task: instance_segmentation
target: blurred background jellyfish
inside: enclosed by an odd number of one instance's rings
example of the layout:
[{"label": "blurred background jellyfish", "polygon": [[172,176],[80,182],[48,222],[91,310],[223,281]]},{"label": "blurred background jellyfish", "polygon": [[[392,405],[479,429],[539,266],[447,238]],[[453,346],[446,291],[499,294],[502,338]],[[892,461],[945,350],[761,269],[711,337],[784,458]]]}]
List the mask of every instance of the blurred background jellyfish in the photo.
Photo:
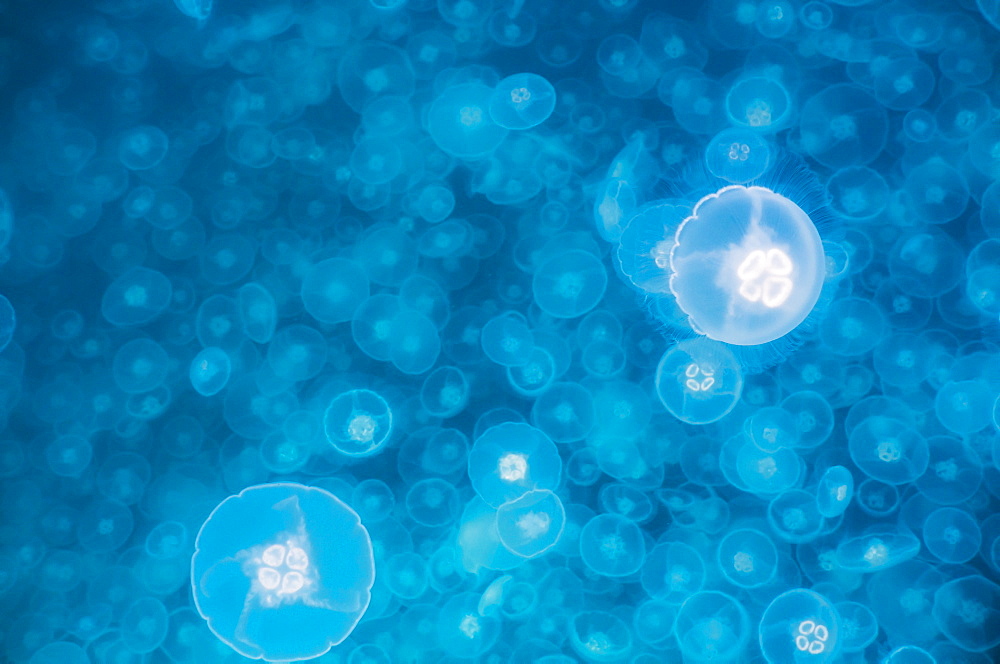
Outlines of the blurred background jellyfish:
[{"label": "blurred background jellyfish", "polygon": [[712,339],[735,345],[760,345],[784,337],[805,320],[819,299],[825,276],[825,258],[821,238],[809,216],[793,201],[764,187],[733,186],[724,188],[702,199],[677,230],[675,244],[670,253],[670,286],[680,308],[687,314],[694,329]]},{"label": "blurred background jellyfish", "polygon": [[196,538],[191,573],[195,607],[218,638],[245,657],[270,661],[295,661],[317,657],[347,639],[369,606],[375,572],[371,538],[355,511],[326,490],[292,483],[282,483],[250,487],[220,503],[205,521]]}]

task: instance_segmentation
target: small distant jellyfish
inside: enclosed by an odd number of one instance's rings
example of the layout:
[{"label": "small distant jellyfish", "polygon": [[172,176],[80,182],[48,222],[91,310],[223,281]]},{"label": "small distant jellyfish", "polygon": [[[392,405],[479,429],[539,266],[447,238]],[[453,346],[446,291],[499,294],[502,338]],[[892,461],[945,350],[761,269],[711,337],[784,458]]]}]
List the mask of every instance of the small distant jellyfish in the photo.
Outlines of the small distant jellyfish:
[{"label": "small distant jellyfish", "polygon": [[675,245],[670,254],[670,288],[694,329],[712,339],[739,346],[760,345],[779,339],[798,327],[808,316],[819,299],[825,276],[825,257],[821,237],[809,216],[793,201],[765,187],[746,187],[733,185],[702,198],[677,230]]},{"label": "small distant jellyfish", "polygon": [[552,113],[556,104],[556,92],[551,83],[540,75],[529,73],[521,73],[507,77],[498,83],[489,102],[489,113],[494,122],[507,129],[516,130],[530,129],[544,122]]},{"label": "small distant jellyfish", "polygon": [[705,157],[706,165],[710,173],[733,184],[745,184],[761,176],[768,170],[772,160],[772,150],[766,140],[757,133],[747,128],[727,128],[715,135],[706,147]]},{"label": "small distant jellyfish", "polygon": [[691,424],[707,424],[719,420],[731,411],[739,400],[742,393],[743,376],[736,357],[724,344],[706,338],[696,338],[678,343],[664,354],[657,368],[655,379],[656,393],[664,407],[679,420]]},{"label": "small distant jellyfish", "polygon": [[186,16],[197,19],[200,23],[208,19],[212,11],[214,0],[174,0],[174,4],[181,13]]},{"label": "small distant jellyfish", "polygon": [[377,393],[366,389],[356,389],[339,395],[332,400],[324,413],[324,427],[327,439],[336,450],[348,456],[368,456],[380,450],[387,441],[392,429],[392,412],[384,398]]},{"label": "small distant jellyfish", "polygon": [[9,300],[4,296],[0,294],[0,353],[9,345],[13,337],[16,325],[16,312]]},{"label": "small distant jellyfish", "polygon": [[297,661],[320,656],[347,639],[369,606],[375,571],[371,538],[355,512],[326,490],[290,483],[253,486],[217,505],[198,533],[190,566],[195,607],[219,639],[244,657],[269,661]]}]

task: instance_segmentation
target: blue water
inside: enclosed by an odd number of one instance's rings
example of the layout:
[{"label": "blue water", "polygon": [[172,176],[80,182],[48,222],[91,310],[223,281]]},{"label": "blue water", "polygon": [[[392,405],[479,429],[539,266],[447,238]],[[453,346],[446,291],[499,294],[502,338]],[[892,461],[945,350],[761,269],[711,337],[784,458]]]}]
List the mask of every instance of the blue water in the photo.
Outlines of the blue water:
[{"label": "blue water", "polygon": [[790,664],[986,664],[1000,660],[1000,4],[992,0],[100,0],[40,2],[0,0],[0,662],[36,664],[227,664],[242,662],[566,664],[572,662]]}]

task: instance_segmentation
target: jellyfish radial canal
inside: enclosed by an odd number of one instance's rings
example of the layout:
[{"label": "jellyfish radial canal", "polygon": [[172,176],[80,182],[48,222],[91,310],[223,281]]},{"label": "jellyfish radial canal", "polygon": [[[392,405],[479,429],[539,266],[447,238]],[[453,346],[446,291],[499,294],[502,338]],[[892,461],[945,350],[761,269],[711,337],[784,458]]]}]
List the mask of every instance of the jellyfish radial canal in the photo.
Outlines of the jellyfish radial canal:
[{"label": "jellyfish radial canal", "polygon": [[809,216],[793,201],[764,187],[727,186],[700,200],[678,229],[669,257],[670,289],[695,330],[715,340],[740,346],[765,344],[785,336],[804,321],[818,301],[825,275],[825,258],[820,236]]}]

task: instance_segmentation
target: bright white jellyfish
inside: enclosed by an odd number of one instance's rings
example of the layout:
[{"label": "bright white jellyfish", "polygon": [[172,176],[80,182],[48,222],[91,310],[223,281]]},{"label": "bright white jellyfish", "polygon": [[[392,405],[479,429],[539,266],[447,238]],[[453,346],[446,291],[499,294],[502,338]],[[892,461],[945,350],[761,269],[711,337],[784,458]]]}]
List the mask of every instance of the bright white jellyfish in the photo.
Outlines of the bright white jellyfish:
[{"label": "bright white jellyfish", "polygon": [[289,483],[254,486],[224,500],[208,517],[197,536],[191,568],[195,607],[218,638],[244,657],[269,661],[296,661],[320,656],[349,636],[369,605],[374,577],[373,551],[370,536],[354,511],[326,490]]},{"label": "bright white jellyfish", "polygon": [[779,339],[793,330],[806,319],[819,298],[825,276],[825,258],[820,236],[808,215],[791,200],[764,187],[746,187],[737,185],[724,188],[698,201],[691,215],[678,228],[670,259],[670,289],[695,330],[713,339],[735,345],[759,345]]}]

